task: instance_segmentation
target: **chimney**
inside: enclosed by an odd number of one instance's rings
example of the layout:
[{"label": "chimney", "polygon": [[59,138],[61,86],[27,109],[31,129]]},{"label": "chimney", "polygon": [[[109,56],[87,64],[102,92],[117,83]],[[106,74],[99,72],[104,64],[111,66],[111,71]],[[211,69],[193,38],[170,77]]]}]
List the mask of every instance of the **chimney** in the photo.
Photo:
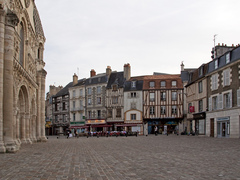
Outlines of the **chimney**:
[{"label": "chimney", "polygon": [[96,73],[94,69],[93,68],[90,72],[90,77],[96,76]]},{"label": "chimney", "polygon": [[74,72],[73,79],[73,85],[76,85],[78,82],[78,77]]},{"label": "chimney", "polygon": [[109,76],[110,76],[111,72],[112,72],[111,67],[112,66],[107,66],[106,71],[106,75]]},{"label": "chimney", "polygon": [[181,71],[184,71],[184,65],[182,60],[181,67]]},{"label": "chimney", "polygon": [[131,67],[129,63],[125,64],[124,65],[124,78],[127,80],[129,80],[131,76]]}]

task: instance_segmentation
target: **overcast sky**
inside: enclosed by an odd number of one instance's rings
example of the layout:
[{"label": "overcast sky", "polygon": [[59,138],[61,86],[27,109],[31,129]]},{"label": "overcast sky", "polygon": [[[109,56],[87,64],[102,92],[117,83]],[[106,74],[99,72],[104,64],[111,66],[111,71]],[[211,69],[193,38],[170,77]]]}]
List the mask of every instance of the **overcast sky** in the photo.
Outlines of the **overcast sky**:
[{"label": "overcast sky", "polygon": [[84,78],[89,78],[91,69],[93,69],[98,73],[104,73],[107,66],[111,66],[112,70],[122,71],[125,63],[131,63],[131,76],[150,75],[154,72],[158,72],[176,74],[180,74],[180,65],[183,60],[186,68],[197,68],[202,64],[211,61],[211,50],[214,45],[213,37],[216,33],[216,44],[223,43],[231,46],[240,43],[240,27],[239,14],[240,0],[132,0],[35,0],[40,15],[46,39],[44,55],[44,60],[46,64],[45,68],[47,72],[46,85],[46,92],[49,92],[49,85],[60,85],[64,86],[71,82],[74,73],[78,74],[79,79]]}]

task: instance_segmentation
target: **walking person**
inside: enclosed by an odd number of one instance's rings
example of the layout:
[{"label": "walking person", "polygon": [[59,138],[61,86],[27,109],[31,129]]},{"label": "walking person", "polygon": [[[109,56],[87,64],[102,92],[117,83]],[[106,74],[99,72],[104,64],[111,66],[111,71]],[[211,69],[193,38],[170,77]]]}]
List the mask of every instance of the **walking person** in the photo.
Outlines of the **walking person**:
[{"label": "walking person", "polygon": [[155,132],[155,136],[157,136],[158,132],[158,127],[156,125],[154,130]]}]

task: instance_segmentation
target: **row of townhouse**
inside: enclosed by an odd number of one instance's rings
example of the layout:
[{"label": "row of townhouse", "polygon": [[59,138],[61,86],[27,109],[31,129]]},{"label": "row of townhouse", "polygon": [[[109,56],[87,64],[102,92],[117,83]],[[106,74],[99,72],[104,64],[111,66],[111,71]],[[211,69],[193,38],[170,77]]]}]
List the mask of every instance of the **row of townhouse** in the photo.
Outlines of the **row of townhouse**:
[{"label": "row of townhouse", "polygon": [[226,48],[228,47],[217,45],[215,51],[223,49],[225,50],[212,60],[196,69],[184,69],[184,65],[182,64],[181,78],[185,87],[184,92],[186,115],[184,123],[186,124],[186,132],[191,132],[192,131],[200,135],[205,135],[211,137],[225,137],[240,138],[240,65],[240,46]]},{"label": "row of townhouse", "polygon": [[77,80],[79,79],[75,73],[73,77],[73,81],[59,91],[56,95],[52,96],[52,114],[53,117],[51,129],[53,134],[64,133],[69,129],[71,129],[79,132],[94,131],[120,131],[124,130],[129,131],[137,131],[141,134],[147,135],[153,132],[156,125],[161,133],[171,133],[179,131],[180,125],[183,120],[183,86],[180,74],[176,75],[158,74],[145,76],[131,77],[131,69],[130,64],[124,64],[124,70],[120,72],[112,71],[110,66],[106,67],[106,73],[98,74],[93,70],[90,71],[90,78]]}]

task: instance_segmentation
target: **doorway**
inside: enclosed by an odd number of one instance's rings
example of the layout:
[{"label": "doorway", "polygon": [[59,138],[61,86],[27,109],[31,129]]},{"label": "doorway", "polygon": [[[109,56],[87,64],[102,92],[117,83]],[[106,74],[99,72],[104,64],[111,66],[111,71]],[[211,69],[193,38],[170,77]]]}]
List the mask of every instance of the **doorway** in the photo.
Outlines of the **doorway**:
[{"label": "doorway", "polygon": [[220,121],[222,122],[217,122],[217,131],[218,137],[224,137],[222,138],[226,137],[229,137],[230,135],[230,121]]}]

